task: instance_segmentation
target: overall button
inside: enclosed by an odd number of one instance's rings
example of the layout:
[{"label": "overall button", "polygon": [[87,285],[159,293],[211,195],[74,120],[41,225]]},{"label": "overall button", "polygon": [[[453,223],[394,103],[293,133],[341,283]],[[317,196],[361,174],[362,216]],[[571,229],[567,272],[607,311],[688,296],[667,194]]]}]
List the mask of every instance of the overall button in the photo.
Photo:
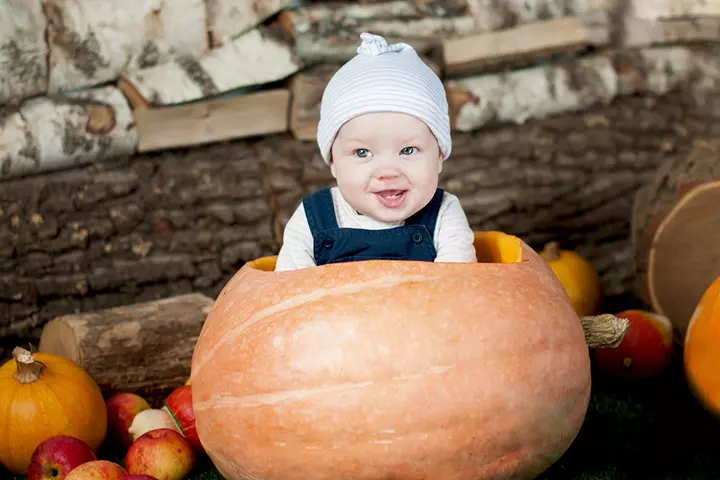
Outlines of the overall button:
[{"label": "overall button", "polygon": [[423,237],[421,233],[417,233],[417,232],[412,234],[412,239],[415,244],[419,244],[422,243],[423,239]]},{"label": "overall button", "polygon": [[325,239],[322,244],[323,248],[328,249],[332,249],[334,245],[334,241],[331,239]]}]

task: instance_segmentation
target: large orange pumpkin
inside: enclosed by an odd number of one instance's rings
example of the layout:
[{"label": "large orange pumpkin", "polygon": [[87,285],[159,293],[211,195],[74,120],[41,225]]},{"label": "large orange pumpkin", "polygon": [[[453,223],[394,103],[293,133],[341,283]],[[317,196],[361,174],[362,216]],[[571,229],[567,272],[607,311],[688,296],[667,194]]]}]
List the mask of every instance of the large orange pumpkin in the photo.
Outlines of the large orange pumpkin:
[{"label": "large orange pumpkin", "polygon": [[694,311],[689,323],[684,340],[684,364],[686,373],[691,389],[705,407],[720,417],[720,276],[705,291]]},{"label": "large orange pumpkin", "polygon": [[41,442],[55,435],[69,435],[84,441],[95,451],[100,447],[106,436],[106,406],[99,387],[89,374],[74,362],[59,356],[45,353],[33,353],[16,346],[13,352],[14,359],[0,366],[0,463],[5,465],[11,472],[19,475],[26,473],[32,453]]},{"label": "large orange pumpkin", "polygon": [[224,288],[207,318],[193,355],[191,376],[197,431],[204,447],[225,479],[309,480],[398,478],[407,479],[477,480],[483,478],[533,478],[555,462],[571,444],[584,420],[591,386],[589,353],[579,319],[561,284],[540,256],[517,237],[495,232],[475,235],[479,263],[438,263],[395,261],[370,261],[329,265],[296,271],[273,272],[275,257],[260,258],[243,266]]}]

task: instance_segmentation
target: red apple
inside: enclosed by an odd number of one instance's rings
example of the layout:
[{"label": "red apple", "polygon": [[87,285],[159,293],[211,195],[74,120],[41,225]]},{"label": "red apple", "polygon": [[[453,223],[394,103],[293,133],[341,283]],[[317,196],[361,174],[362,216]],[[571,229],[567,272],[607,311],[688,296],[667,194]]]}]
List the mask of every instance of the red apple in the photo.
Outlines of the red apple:
[{"label": "red apple", "polygon": [[192,446],[184,436],[176,430],[164,428],[149,431],[137,439],[130,447],[125,457],[125,466],[130,474],[143,474],[153,476],[160,480],[181,480],[187,477],[196,464],[196,455]]},{"label": "red apple", "polygon": [[69,473],[65,480],[119,480],[129,473],[122,467],[119,464],[104,460],[94,460],[96,461],[87,462],[75,468]]},{"label": "red apple", "polygon": [[198,436],[195,423],[195,416],[192,403],[192,390],[190,385],[185,385],[174,389],[165,401],[164,409],[169,412],[175,422],[180,428],[182,433],[199,453],[204,451],[203,447]]},{"label": "red apple", "polygon": [[108,430],[112,436],[122,448],[127,449],[134,440],[128,430],[133,420],[138,413],[151,407],[145,399],[135,394],[122,392],[114,395],[106,400]]},{"label": "red apple", "polygon": [[122,480],[158,480],[158,479],[152,476],[143,474],[131,474],[119,479]]},{"label": "red apple", "polygon": [[59,435],[48,438],[37,446],[31,457],[27,473],[28,480],[64,480],[69,472],[80,465],[97,459],[96,455],[90,446],[83,441],[71,436]]},{"label": "red apple", "polygon": [[618,378],[633,379],[644,379],[652,377],[664,370],[670,363],[673,352],[673,337],[672,324],[665,316],[642,310],[626,310],[615,315],[629,320],[630,326],[619,346],[614,348],[598,348],[594,350],[594,360],[598,368],[607,375]]}]

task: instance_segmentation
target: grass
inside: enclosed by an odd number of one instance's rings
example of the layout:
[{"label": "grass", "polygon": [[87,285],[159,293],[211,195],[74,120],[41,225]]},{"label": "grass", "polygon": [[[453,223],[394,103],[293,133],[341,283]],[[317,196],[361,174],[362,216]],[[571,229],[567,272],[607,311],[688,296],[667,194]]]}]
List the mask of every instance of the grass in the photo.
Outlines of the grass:
[{"label": "grass", "polygon": [[[649,381],[628,383],[612,381],[593,371],[593,391],[585,422],[577,438],[563,457],[537,480],[634,480],[641,479],[664,480],[720,480],[720,421],[707,413],[689,393],[682,370],[681,360],[679,352],[671,366],[663,375]],[[203,457],[188,480],[223,480],[207,458]],[[99,457],[122,463],[122,457],[111,450],[102,450]],[[0,478],[9,478],[1,472]],[[25,477],[14,477],[18,480]]]}]

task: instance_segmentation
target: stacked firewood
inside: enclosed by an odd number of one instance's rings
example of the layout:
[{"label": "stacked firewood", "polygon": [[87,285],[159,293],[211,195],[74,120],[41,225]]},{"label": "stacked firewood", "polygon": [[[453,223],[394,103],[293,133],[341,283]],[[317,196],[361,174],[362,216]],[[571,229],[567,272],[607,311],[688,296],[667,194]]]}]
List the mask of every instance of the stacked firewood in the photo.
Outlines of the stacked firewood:
[{"label": "stacked firewood", "polygon": [[362,30],[382,35],[390,42],[403,41],[412,44],[442,76],[449,94],[454,129],[467,132],[498,122],[521,123],[528,119],[582,110],[632,93],[662,94],[702,77],[701,87],[712,87],[720,67],[720,58],[700,45],[720,41],[720,0],[363,0],[358,2],[270,0],[123,0],[7,0],[0,3],[0,180],[143,152],[289,131],[300,140],[314,140],[321,95],[326,82],[341,63],[354,56]]}]

